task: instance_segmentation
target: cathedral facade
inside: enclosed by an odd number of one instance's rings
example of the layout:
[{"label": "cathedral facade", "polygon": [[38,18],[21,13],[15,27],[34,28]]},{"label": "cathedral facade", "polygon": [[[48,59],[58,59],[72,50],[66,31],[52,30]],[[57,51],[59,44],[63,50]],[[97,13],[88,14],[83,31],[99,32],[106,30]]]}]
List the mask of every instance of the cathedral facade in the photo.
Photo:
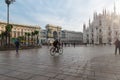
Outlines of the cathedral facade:
[{"label": "cathedral facade", "polygon": [[113,44],[117,38],[118,39],[120,40],[120,15],[116,14],[116,10],[114,6],[114,12],[110,13],[105,10],[103,10],[103,12],[99,14],[97,14],[97,12],[94,13],[92,23],[89,19],[89,24],[87,27],[85,23],[83,26],[83,43],[92,44]]}]

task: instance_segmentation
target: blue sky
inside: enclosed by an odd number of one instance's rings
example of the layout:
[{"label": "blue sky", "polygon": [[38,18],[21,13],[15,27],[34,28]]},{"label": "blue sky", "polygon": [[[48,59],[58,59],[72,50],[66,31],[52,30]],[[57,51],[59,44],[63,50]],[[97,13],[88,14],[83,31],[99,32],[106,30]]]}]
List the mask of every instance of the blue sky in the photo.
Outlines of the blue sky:
[{"label": "blue sky", "polygon": [[[38,25],[42,28],[44,29],[46,24],[52,24],[60,26],[62,26],[63,29],[75,31],[82,31],[83,27],[83,23],[89,24],[88,23],[90,17],[92,20],[93,14],[95,11],[99,13],[103,11],[102,10],[106,8],[109,12],[113,11],[114,2],[115,0],[15,0],[17,1],[10,5],[10,22],[13,23],[19,24],[34,25]],[[6,21],[6,5],[4,0],[0,0],[0,21]],[[120,10],[120,6],[119,5],[120,1],[118,0],[116,0],[116,5],[118,11],[119,10]]]}]

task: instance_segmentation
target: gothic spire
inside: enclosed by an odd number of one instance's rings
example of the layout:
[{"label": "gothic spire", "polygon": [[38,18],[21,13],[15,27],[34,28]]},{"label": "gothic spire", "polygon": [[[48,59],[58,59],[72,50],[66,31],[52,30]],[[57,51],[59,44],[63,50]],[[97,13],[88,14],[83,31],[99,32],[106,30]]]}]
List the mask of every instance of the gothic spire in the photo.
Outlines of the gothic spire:
[{"label": "gothic spire", "polygon": [[91,21],[89,17],[89,27],[91,22]]},{"label": "gothic spire", "polygon": [[83,31],[87,30],[86,29],[86,24],[83,24]]},{"label": "gothic spire", "polygon": [[114,0],[114,14],[116,14],[116,4]]}]

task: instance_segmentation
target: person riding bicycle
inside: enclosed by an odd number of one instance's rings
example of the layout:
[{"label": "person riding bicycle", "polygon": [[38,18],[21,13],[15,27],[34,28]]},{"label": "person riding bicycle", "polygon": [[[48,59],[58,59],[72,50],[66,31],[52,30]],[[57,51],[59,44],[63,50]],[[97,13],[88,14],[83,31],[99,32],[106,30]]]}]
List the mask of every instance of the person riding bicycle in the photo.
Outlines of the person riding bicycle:
[{"label": "person riding bicycle", "polygon": [[60,43],[57,38],[53,43],[53,45],[55,48],[54,52],[56,49],[58,53],[59,51]]}]

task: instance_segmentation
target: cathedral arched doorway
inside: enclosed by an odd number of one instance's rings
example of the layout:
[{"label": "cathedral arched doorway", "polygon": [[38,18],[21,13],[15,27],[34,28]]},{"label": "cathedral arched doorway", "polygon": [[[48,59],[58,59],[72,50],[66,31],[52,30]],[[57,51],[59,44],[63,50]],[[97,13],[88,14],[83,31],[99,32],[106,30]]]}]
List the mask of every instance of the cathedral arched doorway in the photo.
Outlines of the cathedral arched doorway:
[{"label": "cathedral arched doorway", "polygon": [[108,40],[108,44],[112,45],[111,44],[111,40],[112,41],[110,37]]},{"label": "cathedral arched doorway", "polygon": [[92,44],[94,44],[94,40],[92,40]]},{"label": "cathedral arched doorway", "polygon": [[102,38],[99,38],[99,44],[102,44]]}]

